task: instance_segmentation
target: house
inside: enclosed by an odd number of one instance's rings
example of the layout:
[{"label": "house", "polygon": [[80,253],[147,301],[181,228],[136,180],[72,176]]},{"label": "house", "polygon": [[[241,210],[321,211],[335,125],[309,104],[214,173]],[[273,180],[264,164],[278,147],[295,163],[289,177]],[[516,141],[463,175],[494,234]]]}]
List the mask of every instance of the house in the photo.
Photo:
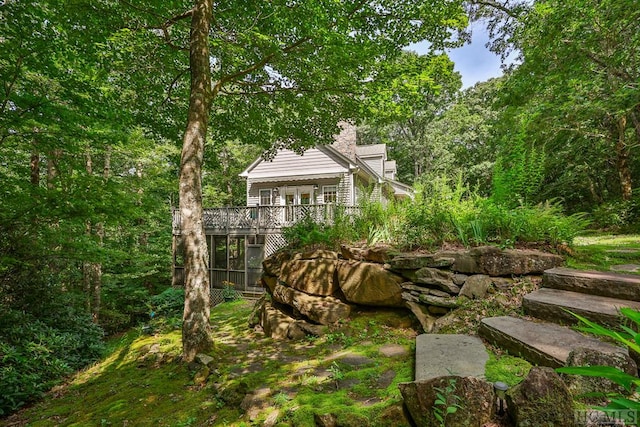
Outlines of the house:
[{"label": "house", "polygon": [[[336,205],[343,207],[349,212],[356,209],[361,197],[369,197],[384,202],[413,196],[411,187],[396,181],[396,162],[387,158],[387,147],[383,144],[357,146],[355,126],[343,124],[342,131],[331,145],[319,145],[306,151],[301,155],[287,149],[279,150],[272,159],[259,157],[239,175],[246,179],[246,206],[205,209],[205,228],[211,258],[210,265],[212,287],[221,288],[224,281],[234,283],[237,290],[257,292],[262,290],[259,282],[262,272],[261,266],[262,260],[282,247],[285,243],[281,228],[291,225],[308,216],[318,220],[331,220]],[[180,259],[179,219],[174,211],[174,284],[182,282],[182,269]]]}]

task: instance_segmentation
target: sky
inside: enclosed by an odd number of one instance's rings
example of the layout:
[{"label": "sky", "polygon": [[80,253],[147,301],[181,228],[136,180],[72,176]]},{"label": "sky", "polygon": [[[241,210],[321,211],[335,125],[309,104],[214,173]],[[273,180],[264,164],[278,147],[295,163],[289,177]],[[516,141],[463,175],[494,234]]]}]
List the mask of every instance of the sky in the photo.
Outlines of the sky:
[{"label": "sky", "polygon": [[[489,51],[485,45],[489,39],[486,29],[476,24],[473,28],[471,43],[459,48],[447,50],[450,58],[455,64],[455,70],[459,72],[462,76],[463,89],[473,86],[475,83],[488,80],[489,78],[501,76],[503,73],[500,67],[501,63],[499,56]],[[429,44],[426,42],[409,45],[407,49],[415,51],[420,54],[427,54]]]}]

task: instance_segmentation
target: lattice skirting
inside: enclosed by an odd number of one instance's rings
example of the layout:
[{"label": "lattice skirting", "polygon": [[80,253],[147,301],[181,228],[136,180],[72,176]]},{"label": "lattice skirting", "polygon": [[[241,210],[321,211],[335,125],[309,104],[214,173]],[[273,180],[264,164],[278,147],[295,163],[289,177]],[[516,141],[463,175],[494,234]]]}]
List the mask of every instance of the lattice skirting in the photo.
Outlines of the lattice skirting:
[{"label": "lattice skirting", "polygon": [[[218,288],[212,288],[210,292],[211,304],[212,307],[224,302],[223,293],[222,295],[223,290]],[[235,293],[235,299],[239,299],[243,297],[242,292],[236,290]]]},{"label": "lattice skirting", "polygon": [[264,254],[265,258],[269,257],[280,249],[286,246],[286,240],[282,234],[269,234],[265,236],[265,241]]}]

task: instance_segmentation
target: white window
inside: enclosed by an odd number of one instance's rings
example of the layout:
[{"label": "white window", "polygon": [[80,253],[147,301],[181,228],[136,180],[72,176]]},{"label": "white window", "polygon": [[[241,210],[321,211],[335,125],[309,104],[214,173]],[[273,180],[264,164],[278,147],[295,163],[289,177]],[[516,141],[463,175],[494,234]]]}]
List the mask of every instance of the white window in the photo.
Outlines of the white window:
[{"label": "white window", "polygon": [[272,190],[270,189],[262,189],[264,190],[260,190],[259,195],[260,193],[260,205],[263,206],[268,206],[272,204]]},{"label": "white window", "polygon": [[336,203],[337,201],[337,187],[336,185],[333,185],[329,186],[323,186],[323,202],[326,203]]}]

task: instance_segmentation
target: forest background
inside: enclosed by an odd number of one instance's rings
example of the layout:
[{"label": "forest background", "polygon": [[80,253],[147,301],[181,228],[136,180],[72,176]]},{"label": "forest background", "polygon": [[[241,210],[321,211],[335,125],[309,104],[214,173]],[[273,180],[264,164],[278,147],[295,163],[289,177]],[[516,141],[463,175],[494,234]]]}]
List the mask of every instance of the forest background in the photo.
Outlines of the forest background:
[{"label": "forest background", "polygon": [[[212,40],[211,69],[235,69],[244,60],[260,65],[222,92],[211,114],[202,173],[203,206],[244,205],[244,185],[237,174],[277,140],[297,149],[319,142],[329,142],[339,119],[352,118],[359,124],[358,144],[387,143],[399,168],[399,180],[414,185],[422,202],[456,198],[455,202],[480,201],[477,206],[500,206],[502,213],[547,203],[558,214],[589,220],[592,228],[637,229],[640,219],[638,144],[640,140],[640,11],[634,1],[553,1],[441,2],[428,8],[420,2],[395,2],[408,15],[420,13],[428,25],[412,34],[411,25],[389,24],[389,16],[378,16],[379,21],[363,19],[362,33],[386,24],[390,42],[347,52],[346,44],[322,60],[303,52],[277,70],[250,55],[273,46],[273,35],[259,32],[261,20],[268,15],[271,30],[284,35],[295,23],[317,33],[317,23],[301,22],[294,2],[270,3],[274,10],[260,10],[260,3],[234,2],[217,14],[212,33],[227,32]],[[187,118],[190,83],[189,45],[191,6],[182,2],[75,1],[0,1],[0,250],[0,415],[12,411],[46,391],[55,381],[101,356],[104,336],[117,333],[148,318],[150,308],[171,297],[171,208],[177,206],[183,132]],[[514,52],[521,58],[503,76],[461,91],[461,80],[443,49],[465,42],[468,21],[481,20],[490,29],[493,50],[505,56]],[[423,39],[431,40],[433,51],[423,56],[396,48]],[[321,17],[340,12],[307,3],[305,16]],[[320,84],[331,71],[332,88]],[[433,219],[417,216],[418,223]],[[329,66],[342,62],[344,69]]]}]

